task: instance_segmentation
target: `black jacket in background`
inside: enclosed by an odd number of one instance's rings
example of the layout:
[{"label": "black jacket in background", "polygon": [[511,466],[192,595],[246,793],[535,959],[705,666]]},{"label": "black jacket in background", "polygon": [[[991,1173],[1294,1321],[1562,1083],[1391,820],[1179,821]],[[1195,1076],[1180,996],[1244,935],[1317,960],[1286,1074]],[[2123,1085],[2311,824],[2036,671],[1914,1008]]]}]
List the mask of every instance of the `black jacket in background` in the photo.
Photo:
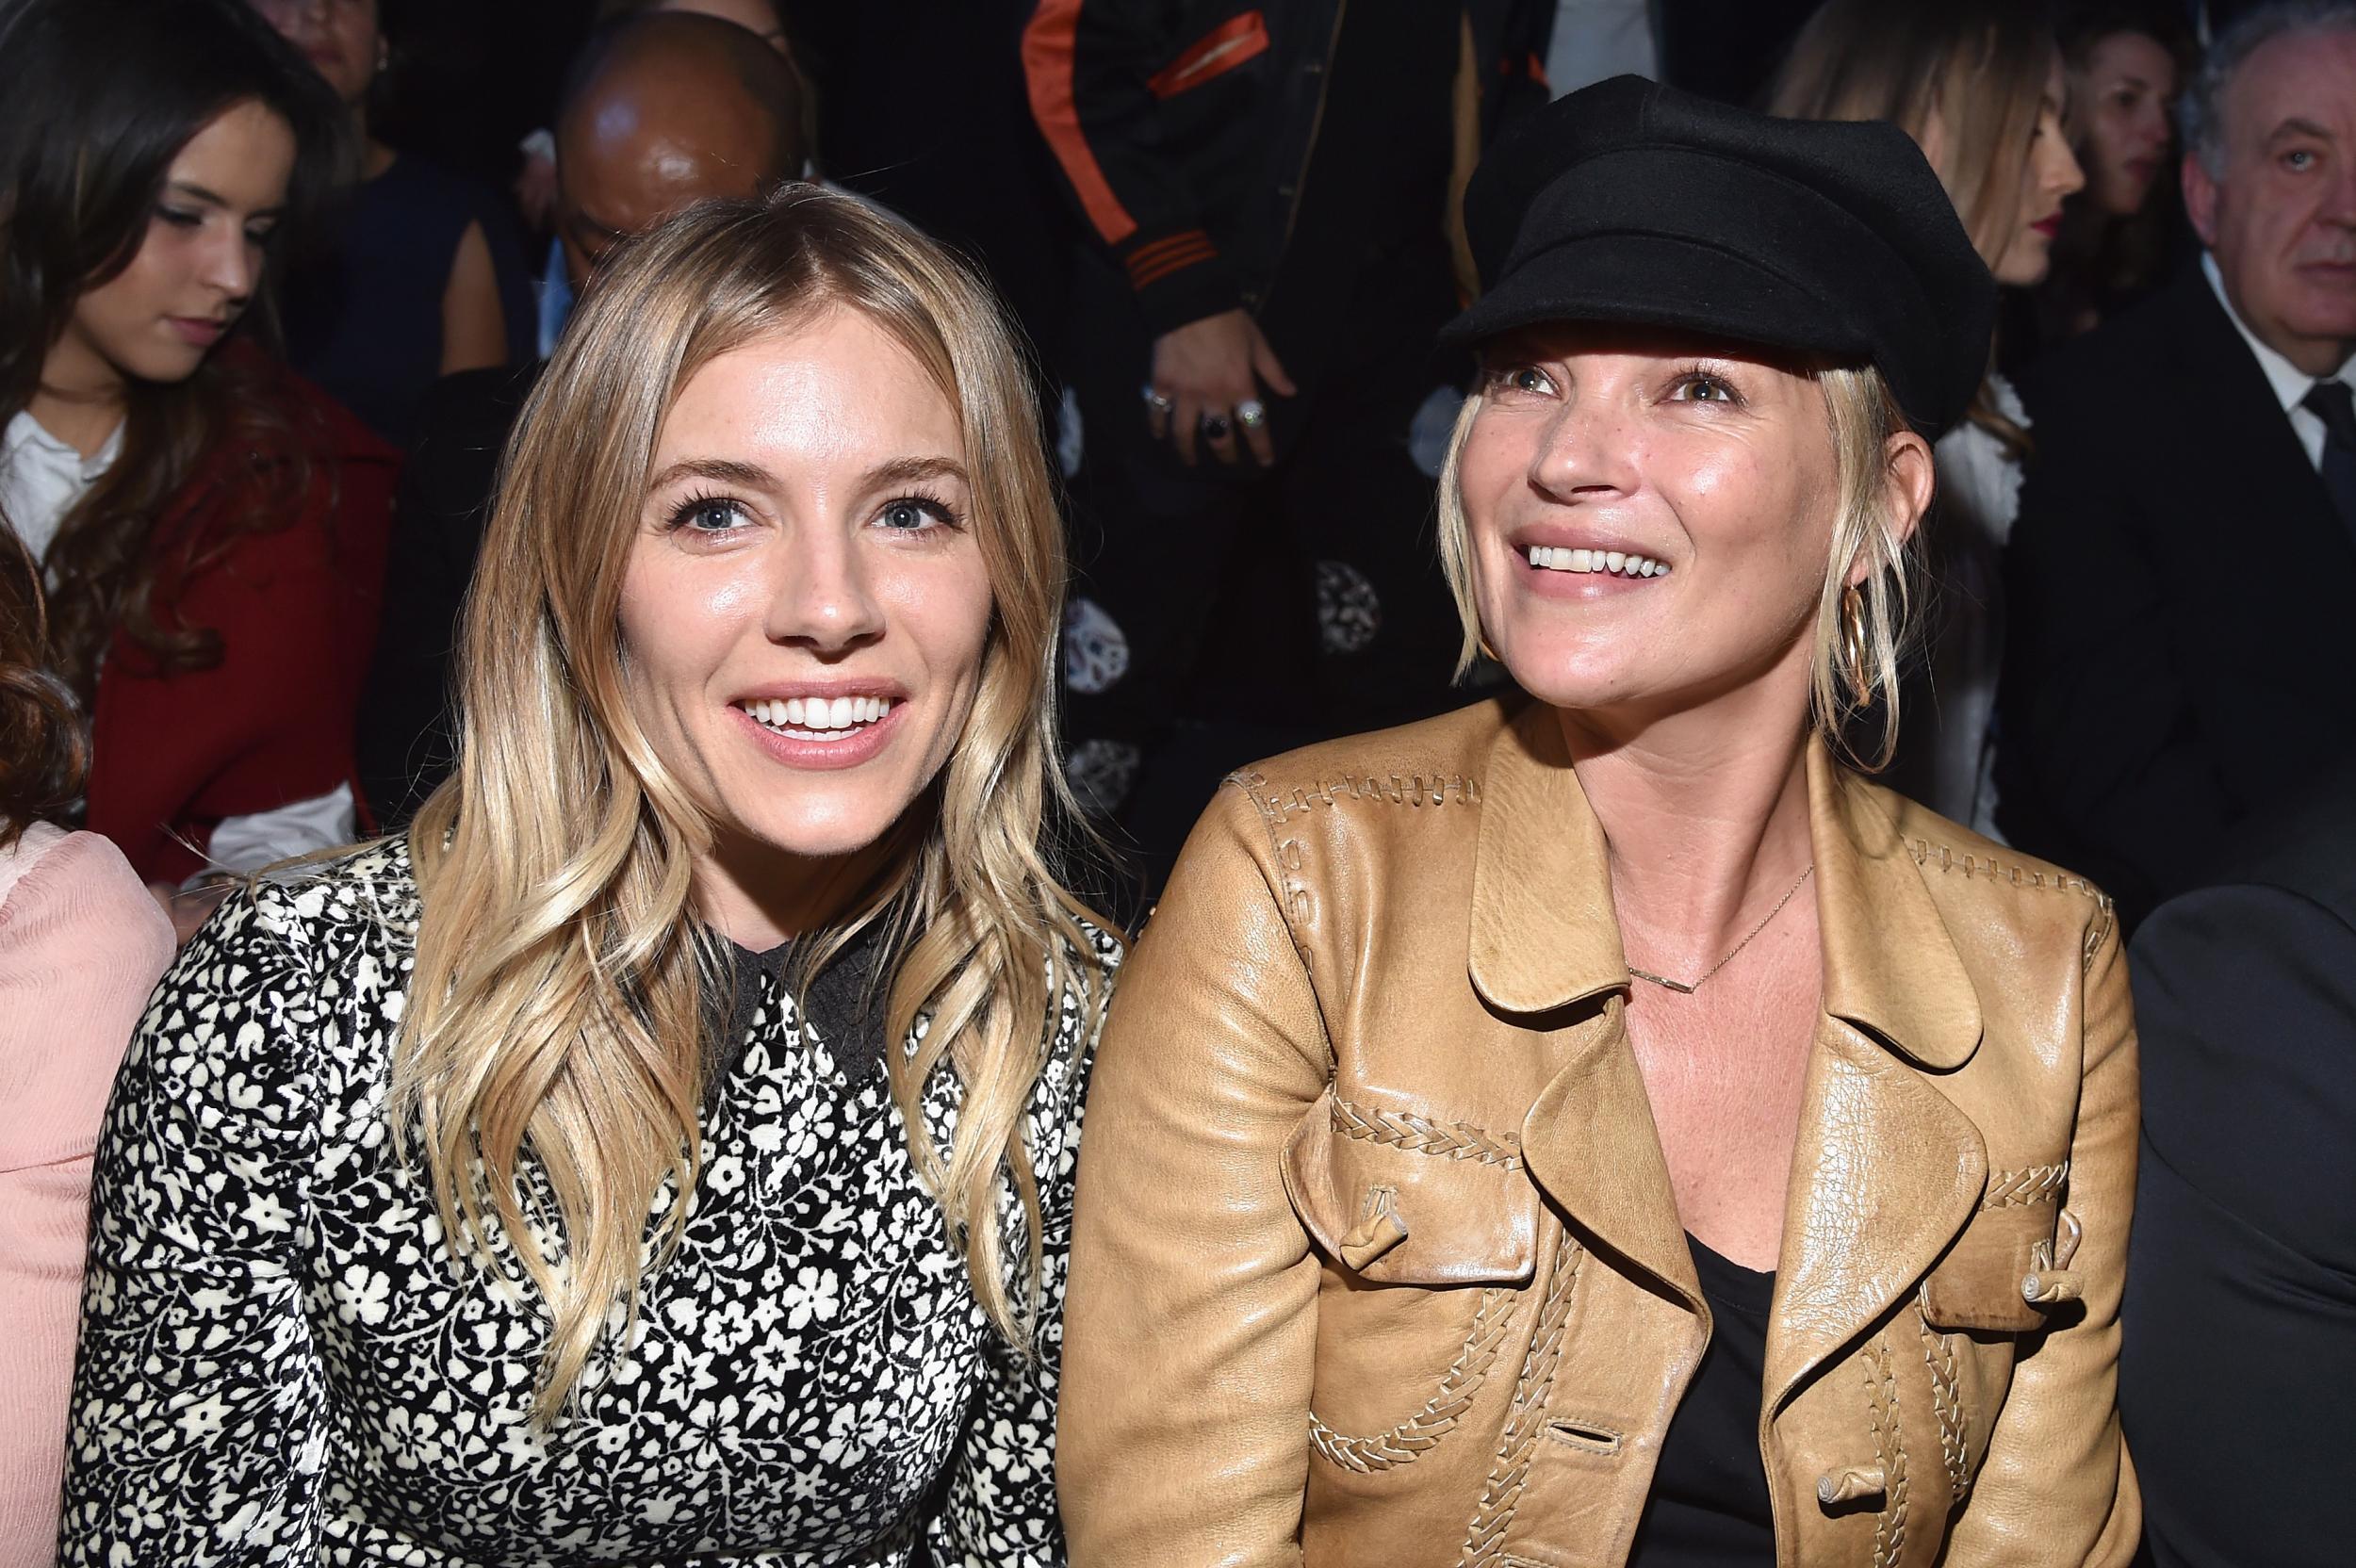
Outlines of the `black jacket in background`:
[{"label": "black jacket in background", "polygon": [[2107,887],[2131,923],[2167,896],[2193,886],[2229,830],[2305,784],[2320,763],[2356,743],[2356,547],[2259,365],[2197,267],[2140,306],[2063,350],[2021,384],[2035,447],[2006,558],[2007,645],[1999,712],[1999,823],[2010,841]]},{"label": "black jacket in background", "polygon": [[2147,1545],[2155,1568],[2318,1568],[2348,1560],[2348,1485],[2356,1463],[2356,764],[2317,778],[2311,805],[2265,825],[2265,841],[2237,856],[2220,882],[2165,904],[2135,937],[2131,955],[2143,1076],[2143,1143],[2124,1308],[2119,1395],[2127,1439],[2142,1481]]},{"label": "black jacket in background", "polygon": [[437,381],[421,412],[417,439],[401,475],[396,498],[378,643],[360,711],[356,742],[362,789],[382,830],[401,831],[433,790],[454,769],[456,740],[450,684],[455,673],[451,659],[463,608],[492,504],[498,467],[507,439],[544,366],[536,361],[524,368],[465,371]]},{"label": "black jacket in background", "polygon": [[[1283,271],[1344,286],[1394,215],[1384,204],[1383,172],[1427,155],[1399,123],[1335,127],[1325,114],[1333,61],[1344,29],[1346,0],[1301,0],[1257,7],[1235,0],[1039,0],[1025,31],[1022,51],[1032,112],[1092,237],[1120,264],[1150,332],[1156,335],[1235,307],[1255,311],[1282,352],[1285,335],[1262,310]],[[1551,0],[1422,0],[1347,18],[1358,26],[1434,30],[1444,53],[1432,64],[1446,78],[1457,70],[1459,38],[1467,40],[1479,91],[1480,134],[1492,138],[1510,110],[1544,105],[1543,60],[1554,8]],[[1367,200],[1340,204],[1355,216],[1350,224],[1314,220],[1302,210],[1313,154],[1327,171],[1364,169]],[[1414,217],[1436,232],[1446,223],[1444,194],[1427,207],[1409,180],[1388,185],[1392,204],[1415,203]]]}]

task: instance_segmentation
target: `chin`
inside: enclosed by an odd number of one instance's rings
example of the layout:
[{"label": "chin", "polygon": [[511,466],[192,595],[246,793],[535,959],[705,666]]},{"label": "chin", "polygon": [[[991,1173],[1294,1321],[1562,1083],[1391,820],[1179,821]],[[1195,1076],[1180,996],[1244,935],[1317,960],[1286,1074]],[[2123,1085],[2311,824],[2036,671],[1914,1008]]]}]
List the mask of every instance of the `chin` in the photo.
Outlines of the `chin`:
[{"label": "chin", "polygon": [[764,798],[723,803],[744,808],[727,810],[724,819],[745,840],[779,854],[809,859],[841,858],[865,851],[891,831],[901,815],[877,810],[879,790],[848,792],[825,791],[807,798],[791,798],[799,792],[770,792]]}]

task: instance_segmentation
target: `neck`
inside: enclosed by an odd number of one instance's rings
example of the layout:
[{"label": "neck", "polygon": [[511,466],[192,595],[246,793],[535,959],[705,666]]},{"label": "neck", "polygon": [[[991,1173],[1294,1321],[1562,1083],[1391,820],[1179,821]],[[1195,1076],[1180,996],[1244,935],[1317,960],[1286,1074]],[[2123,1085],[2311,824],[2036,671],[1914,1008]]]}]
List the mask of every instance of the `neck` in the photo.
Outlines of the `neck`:
[{"label": "neck", "polygon": [[1764,902],[1778,898],[1812,860],[1805,770],[1808,732],[1788,693],[1753,687],[1621,733],[1593,715],[1563,711],[1561,720],[1580,786],[1610,844],[1614,906],[1625,932],[1632,927],[1647,956],[1705,969],[1748,930]]},{"label": "neck", "polygon": [[695,900],[703,918],[727,939],[752,952],[764,952],[817,928],[850,911],[858,897],[872,886],[890,856],[890,836],[859,851],[841,856],[799,856],[723,829],[710,852],[699,858],[695,874]]},{"label": "neck", "polygon": [[124,380],[102,357],[85,348],[70,331],[45,357],[38,384],[26,405],[26,412],[54,437],[74,448],[86,458],[95,454],[123,423],[127,404]]}]

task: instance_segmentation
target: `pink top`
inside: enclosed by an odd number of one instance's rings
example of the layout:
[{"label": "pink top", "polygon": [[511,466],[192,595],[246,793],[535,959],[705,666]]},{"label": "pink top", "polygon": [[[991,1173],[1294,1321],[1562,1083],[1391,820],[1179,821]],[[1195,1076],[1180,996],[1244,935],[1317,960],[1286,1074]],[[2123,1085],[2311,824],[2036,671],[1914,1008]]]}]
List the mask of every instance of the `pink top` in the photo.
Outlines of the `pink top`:
[{"label": "pink top", "polygon": [[0,857],[0,1406],[8,1415],[0,1426],[0,1568],[45,1568],[54,1562],[67,1405],[74,1349],[92,1153],[114,1075],[152,988],[174,954],[172,926],[114,844],[103,837],[36,825]]}]

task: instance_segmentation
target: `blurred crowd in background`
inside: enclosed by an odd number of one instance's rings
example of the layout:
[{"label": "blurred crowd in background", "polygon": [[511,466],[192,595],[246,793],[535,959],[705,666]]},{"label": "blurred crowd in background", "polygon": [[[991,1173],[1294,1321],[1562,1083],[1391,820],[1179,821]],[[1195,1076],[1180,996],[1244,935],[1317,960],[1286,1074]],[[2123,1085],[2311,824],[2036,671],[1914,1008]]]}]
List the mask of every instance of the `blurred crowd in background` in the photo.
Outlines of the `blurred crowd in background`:
[{"label": "blurred crowd in background", "polygon": [[[40,821],[77,824],[114,840],[185,937],[230,878],[404,824],[452,766],[451,645],[507,437],[608,254],[694,202],[815,178],[871,198],[973,260],[1027,335],[1065,491],[1074,568],[1059,654],[1068,777],[1133,874],[1117,903],[1137,914],[1219,775],[1259,755],[1433,713],[1503,681],[1486,660],[1458,671],[1458,623],[1432,550],[1438,460],[1475,368],[1434,351],[1433,335],[1477,287],[1455,206],[1473,162],[1533,104],[1627,71],[1790,116],[1896,121],[1921,143],[2007,300],[1972,416],[1939,444],[1930,594],[1891,783],[1952,818],[2086,874],[2139,925],[2149,1137],[2138,1266],[2171,1282],[2128,1349],[2126,1412],[2236,1446],[2246,1410],[2303,1408],[2261,1361],[2338,1391],[2356,1374],[2356,10],[2344,3],[2042,5],[1979,0],[1485,0],[1352,6],[1331,0],[250,0],[310,74],[272,74],[264,53],[188,48],[160,0],[111,33],[60,0],[0,0],[0,691],[16,735],[0,772],[0,844]],[[2200,1541],[2201,1499],[2245,1485],[2319,1494],[2344,1446],[2291,1442],[2183,1464],[2138,1444],[2155,1541]],[[2219,996],[2273,1004],[2264,1046],[2217,1040]],[[2203,1357],[2240,1363],[2230,1400],[2162,1369]]]}]

